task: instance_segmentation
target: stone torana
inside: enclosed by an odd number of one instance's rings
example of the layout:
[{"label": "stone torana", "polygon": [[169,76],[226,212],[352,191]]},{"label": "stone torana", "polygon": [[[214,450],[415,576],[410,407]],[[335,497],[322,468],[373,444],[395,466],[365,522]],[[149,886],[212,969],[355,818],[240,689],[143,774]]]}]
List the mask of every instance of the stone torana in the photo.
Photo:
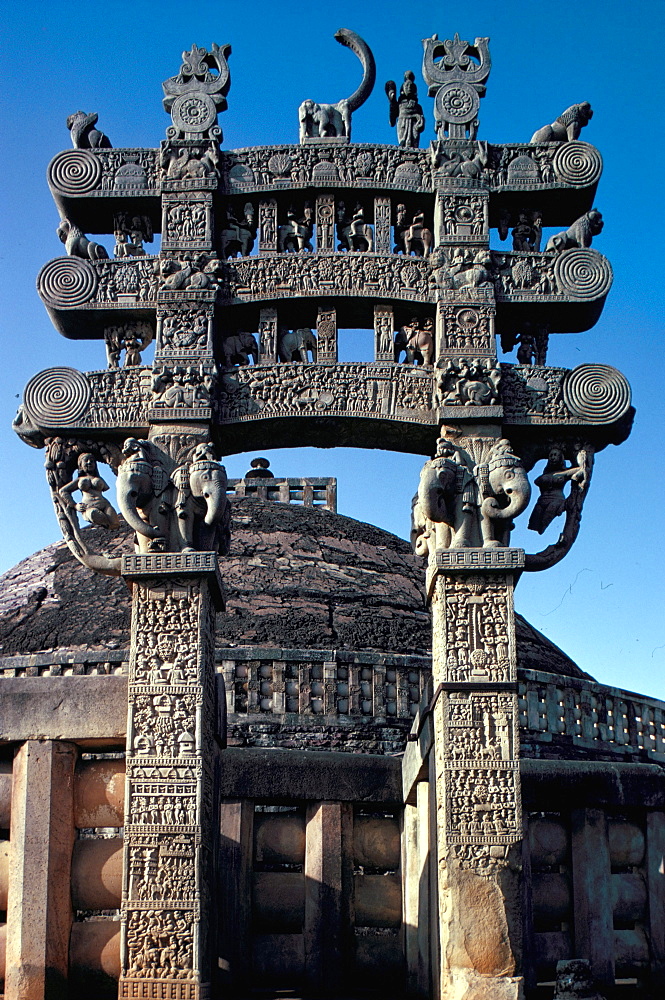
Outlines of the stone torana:
[{"label": "stone torana", "polygon": [[[64,539],[75,557],[92,572],[123,579],[131,591],[132,619],[126,690],[126,759],[118,995],[126,1000],[210,1000],[260,985],[303,984],[313,994],[353,995],[354,969],[391,969],[393,990],[435,1000],[534,1000],[557,975],[556,997],[592,996],[582,990],[614,988],[619,959],[593,930],[598,918],[581,874],[583,853],[594,854],[593,810],[577,810],[575,908],[588,914],[587,927],[533,943],[543,928],[534,924],[520,750],[522,722],[513,593],[520,576],[557,564],[575,543],[597,453],[628,438],[633,418],[629,383],[613,366],[583,363],[571,370],[555,366],[557,333],[582,333],[597,323],[612,282],[612,268],[598,248],[604,221],[594,202],[603,160],[585,139],[593,111],[586,101],[556,114],[544,101],[543,126],[529,139],[493,144],[479,136],[481,103],[491,68],[488,38],[424,39],[421,96],[413,69],[384,84],[396,145],[352,142],[352,125],[376,83],[376,62],[367,41],[347,28],[334,35],[360,61],[358,90],[331,105],[305,97],[292,114],[292,143],[228,150],[218,121],[229,96],[231,45],[192,46],[162,89],[170,122],[160,148],[114,148],[93,115],[79,110],[67,119],[73,147],[54,156],[47,171],[65,254],[43,264],[36,283],[55,329],[67,338],[99,341],[99,369],[48,368],[30,379],[13,427],[26,443],[45,451],[47,480]],[[367,447],[421,454],[425,460],[412,509],[412,545],[422,567],[432,631],[431,681],[394,686],[385,666],[337,667],[334,653],[316,675],[285,671],[277,689],[279,651],[258,657],[248,695],[259,710],[350,716],[416,715],[402,765],[402,789],[388,821],[379,801],[370,817],[344,799],[303,805],[307,833],[303,856],[261,841],[262,825],[303,796],[299,776],[275,778],[276,797],[230,777],[224,707],[236,705],[236,686],[226,692],[215,659],[215,615],[223,610],[233,504],[271,500],[275,520],[299,487],[311,505],[316,488],[334,510],[333,486],[270,486],[267,460],[257,459],[244,482],[227,482],[222,455],[303,445]],[[34,971],[18,918],[8,924],[7,994],[10,1000],[56,995],[22,989]],[[341,329],[374,330],[374,361],[340,362],[337,337]],[[359,847],[367,823],[398,841],[402,815],[402,852],[390,863]],[[527,522],[537,541],[529,553],[511,545],[511,529],[532,501],[532,482],[539,494]],[[664,951],[653,916],[647,983],[662,983]],[[305,879],[302,914],[287,901]],[[538,538],[553,524],[560,535],[546,546]],[[134,542],[116,543],[124,521]],[[490,250],[492,229],[508,246]]]}]

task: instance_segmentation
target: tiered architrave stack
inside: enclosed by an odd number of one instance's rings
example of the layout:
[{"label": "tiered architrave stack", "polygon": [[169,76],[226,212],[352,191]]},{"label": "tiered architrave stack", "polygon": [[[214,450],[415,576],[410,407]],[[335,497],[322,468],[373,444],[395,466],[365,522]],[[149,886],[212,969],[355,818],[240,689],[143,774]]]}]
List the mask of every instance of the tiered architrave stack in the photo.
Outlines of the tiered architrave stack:
[{"label": "tiered architrave stack", "polygon": [[[545,365],[549,334],[584,331],[597,321],[612,281],[611,265],[589,244],[603,226],[593,202],[602,164],[598,151],[578,137],[592,115],[588,104],[575,105],[527,142],[496,145],[477,139],[479,106],[490,67],[487,41],[425,39],[423,73],[435,102],[436,139],[427,150],[417,148],[425,123],[412,72],[385,87],[400,146],[351,143],[351,119],[375,84],[374,58],[364,40],[345,28],[335,36],[361,59],[364,80],[352,97],[329,106],[305,100],[299,110],[300,144],[221,151],[217,113],[227,107],[229,46],[185,52],[180,73],[163,84],[172,123],[161,149],[113,149],[90,114],[70,117],[74,149],[54,157],[48,180],[61,216],[59,231],[68,255],[46,263],[38,278],[39,292],[57,329],[67,337],[105,340],[108,368],[86,373],[63,367],[40,372],[28,385],[14,428],[27,442],[47,450],[47,476],[63,534],[77,557],[95,571],[125,575],[134,593],[129,709],[121,997],[196,999],[205,996],[212,972],[204,943],[211,911],[205,885],[213,820],[212,769],[215,704],[211,653],[213,605],[221,600],[215,555],[227,551],[229,518],[221,453],[300,445],[376,447],[427,455],[413,512],[415,550],[426,559],[433,622],[436,820],[432,846],[437,859],[438,909],[433,946],[441,996],[481,976],[484,997],[519,996],[521,967],[517,845],[521,837],[513,588],[519,573],[547,568],[566,554],[576,537],[596,451],[627,438],[632,418],[629,386],[618,370],[597,364],[571,370]],[[112,530],[119,522],[96,463],[106,463],[118,477],[118,509],[136,532],[136,553],[117,560],[89,550],[77,517]],[[530,503],[529,469],[546,460],[529,526],[541,534],[557,516],[565,517],[559,540],[534,555],[509,546],[512,521]],[[338,330],[374,330],[375,358],[372,363],[338,361]],[[83,232],[115,233],[114,260]],[[490,229],[512,236],[512,251],[490,250]],[[507,352],[518,346],[517,364],[497,361],[496,336]],[[161,230],[160,254],[147,256],[143,245]],[[156,338],[154,365],[142,365],[141,352]],[[541,249],[542,228],[565,227]]]}]

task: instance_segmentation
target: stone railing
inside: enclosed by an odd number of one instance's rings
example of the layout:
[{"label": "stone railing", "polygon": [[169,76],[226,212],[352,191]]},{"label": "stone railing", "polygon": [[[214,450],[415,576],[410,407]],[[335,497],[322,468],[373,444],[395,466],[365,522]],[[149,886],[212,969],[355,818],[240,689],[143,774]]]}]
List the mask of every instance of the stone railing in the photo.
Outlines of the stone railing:
[{"label": "stone railing", "polygon": [[564,678],[559,675],[530,670],[520,670],[519,675],[519,710],[520,728],[529,740],[549,742],[556,736],[572,737],[575,744],[585,747],[633,751],[645,750],[665,761],[665,702],[584,679]]},{"label": "stone railing", "polygon": [[[221,649],[216,651],[217,671],[224,675],[228,711],[240,722],[243,717],[264,718],[286,714],[348,718],[413,719],[415,729],[421,730],[432,698],[430,659],[425,656],[331,650],[291,649],[246,646]],[[519,669],[519,719],[523,742],[549,744],[558,738],[570,738],[573,746],[604,751],[645,752],[656,759],[665,761],[665,702],[584,679],[568,677],[529,669]],[[0,677],[126,674],[128,650],[84,651],[62,651],[1,657]]]},{"label": "stone railing", "polygon": [[246,497],[319,508],[335,512],[337,508],[337,480],[333,477],[322,477],[318,478],[245,478],[228,480],[227,491],[229,498],[238,497]]}]

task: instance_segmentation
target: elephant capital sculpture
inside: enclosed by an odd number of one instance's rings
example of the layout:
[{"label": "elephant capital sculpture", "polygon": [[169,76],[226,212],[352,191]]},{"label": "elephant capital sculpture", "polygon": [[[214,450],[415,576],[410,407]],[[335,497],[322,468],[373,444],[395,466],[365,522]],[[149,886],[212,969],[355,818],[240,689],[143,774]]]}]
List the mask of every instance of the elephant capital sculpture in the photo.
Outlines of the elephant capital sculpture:
[{"label": "elephant capital sculpture", "polygon": [[253,333],[242,331],[226,336],[222,342],[222,350],[225,368],[249,365],[249,359],[251,355],[254,364],[258,364],[258,356],[259,350],[257,341]]},{"label": "elephant capital sculpture", "polygon": [[514,517],[526,509],[531,495],[531,488],[521,461],[513,452],[506,438],[492,443],[487,451],[487,442],[482,440],[468,442],[485,452],[486,460],[474,465],[474,460],[464,448],[444,438],[439,438],[435,457],[423,466],[412,512],[412,542],[416,554],[424,556],[440,549],[476,547],[492,548],[508,546]]},{"label": "elephant capital sculpture", "polygon": [[126,521],[135,531],[136,548],[138,552],[212,550],[227,553],[229,541],[230,511],[226,494],[227,480],[225,469],[215,460],[212,445],[208,443],[197,445],[190,460],[178,466],[152,442],[128,438],[123,445],[124,458],[118,469],[117,496],[119,509]]},{"label": "elephant capital sculpture", "polygon": [[177,468],[171,476],[177,490],[175,509],[178,535],[183,551],[202,550],[213,550],[227,555],[230,541],[230,507],[227,497],[227,476],[224,467],[216,461],[211,444],[200,444],[194,451],[191,462]]},{"label": "elephant capital sculpture", "polygon": [[479,543],[477,487],[473,472],[473,460],[466,451],[444,438],[439,438],[435,457],[426,463],[421,472],[416,502],[413,509],[414,529],[412,539],[417,554],[424,555],[430,550],[425,538],[434,537],[435,549],[477,547]]}]

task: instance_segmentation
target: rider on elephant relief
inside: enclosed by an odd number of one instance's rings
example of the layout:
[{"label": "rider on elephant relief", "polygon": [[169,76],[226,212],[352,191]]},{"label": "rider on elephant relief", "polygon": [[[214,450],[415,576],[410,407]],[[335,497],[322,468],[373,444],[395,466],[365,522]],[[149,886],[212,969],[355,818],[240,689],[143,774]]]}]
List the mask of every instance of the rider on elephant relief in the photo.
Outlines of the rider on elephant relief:
[{"label": "rider on elephant relief", "polygon": [[460,548],[473,547],[479,545],[478,528],[478,503],[473,461],[466,451],[444,438],[439,438],[435,457],[426,463],[421,472],[416,504],[413,511],[414,523],[420,518],[423,524],[431,521],[437,548]]}]

